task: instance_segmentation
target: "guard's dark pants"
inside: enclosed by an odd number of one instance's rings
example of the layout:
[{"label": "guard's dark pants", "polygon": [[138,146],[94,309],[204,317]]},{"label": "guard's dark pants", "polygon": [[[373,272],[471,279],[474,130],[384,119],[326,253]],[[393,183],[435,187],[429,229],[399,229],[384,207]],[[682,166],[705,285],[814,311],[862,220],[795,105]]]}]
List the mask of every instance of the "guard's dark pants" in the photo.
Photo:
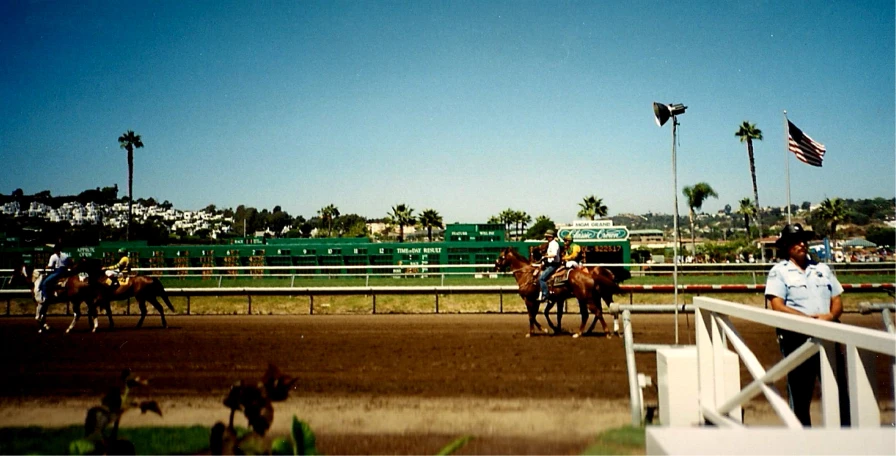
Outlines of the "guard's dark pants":
[{"label": "guard's dark pants", "polygon": [[[816,379],[820,380],[820,363],[819,354],[816,354],[788,373],[787,380],[787,387],[790,406],[803,426],[811,427],[810,407],[816,384]],[[846,384],[845,365],[840,344],[835,344],[835,349],[837,356],[836,370],[839,392],[841,426],[850,426],[848,389]],[[782,356],[787,356],[805,343],[810,337],[806,335],[785,330],[777,329],[777,337]]]},{"label": "guard's dark pants", "polygon": [[547,281],[550,277],[557,269],[560,265],[556,263],[546,263],[544,267],[543,271],[539,278],[539,282],[541,290],[542,296],[546,299],[548,295],[548,288]]}]

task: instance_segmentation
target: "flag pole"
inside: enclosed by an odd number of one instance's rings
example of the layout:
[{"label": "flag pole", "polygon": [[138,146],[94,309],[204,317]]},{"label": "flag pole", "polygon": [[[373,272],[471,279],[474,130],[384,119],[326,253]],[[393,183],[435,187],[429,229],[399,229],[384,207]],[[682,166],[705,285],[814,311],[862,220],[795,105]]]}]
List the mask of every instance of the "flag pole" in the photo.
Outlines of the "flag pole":
[{"label": "flag pole", "polygon": [[789,161],[789,123],[787,117],[787,111],[783,110],[784,123],[785,145],[784,152],[785,150],[786,187],[787,209],[787,223],[791,225],[791,201],[790,184]]}]

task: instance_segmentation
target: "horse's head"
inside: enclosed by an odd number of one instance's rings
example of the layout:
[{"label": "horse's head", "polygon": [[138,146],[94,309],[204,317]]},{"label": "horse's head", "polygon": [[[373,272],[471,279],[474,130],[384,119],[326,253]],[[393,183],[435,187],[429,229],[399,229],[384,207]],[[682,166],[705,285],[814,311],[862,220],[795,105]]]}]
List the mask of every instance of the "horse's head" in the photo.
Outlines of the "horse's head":
[{"label": "horse's head", "polygon": [[18,269],[14,269],[9,283],[12,286],[27,286],[32,287],[40,272],[39,270],[35,270],[31,267],[23,263]]},{"label": "horse's head", "polygon": [[510,262],[509,256],[510,254],[511,248],[507,247],[501,250],[496,259],[495,264],[495,271],[500,272],[505,270],[509,266]]},{"label": "horse's head", "polygon": [[536,246],[530,247],[530,253],[531,259],[535,262],[541,261],[547,252],[548,247],[549,243],[543,243]]},{"label": "horse's head", "polygon": [[631,275],[629,271],[622,267],[601,267],[599,266],[591,269],[591,274],[598,292],[608,306],[613,302],[613,295],[621,292],[619,285],[622,281],[629,279]]},{"label": "horse's head", "polygon": [[70,270],[77,274],[87,274],[90,279],[101,280],[103,277],[102,264],[99,260],[83,257],[74,263]]}]

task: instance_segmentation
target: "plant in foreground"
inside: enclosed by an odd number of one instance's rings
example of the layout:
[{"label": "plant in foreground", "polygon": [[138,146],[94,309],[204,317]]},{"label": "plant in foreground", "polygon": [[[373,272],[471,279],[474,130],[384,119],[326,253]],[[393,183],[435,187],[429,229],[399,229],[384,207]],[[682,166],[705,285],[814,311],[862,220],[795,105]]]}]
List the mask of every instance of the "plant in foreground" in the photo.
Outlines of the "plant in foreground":
[{"label": "plant in foreground", "polygon": [[[284,439],[276,439],[272,442],[264,437],[272,425],[274,418],[273,402],[281,402],[286,400],[289,392],[298,379],[285,375],[271,363],[260,381],[239,381],[233,384],[223,404],[231,409],[228,425],[221,422],[216,423],[211,430],[210,449],[212,454],[316,454],[314,435],[306,424],[293,417],[291,436],[292,442],[288,442]],[[248,420],[249,432],[242,435],[238,434],[234,426],[234,417],[237,411],[241,411]]]},{"label": "plant in foreground", "polygon": [[[129,368],[121,372],[121,385],[110,388],[102,400],[101,405],[89,409],[85,421],[85,438],[71,442],[69,448],[70,454],[136,454],[136,450],[130,441],[118,438],[118,431],[122,415],[132,409],[139,408],[142,413],[149,411],[162,416],[162,412],[155,400],[138,402],[130,399],[130,392],[132,388],[148,385],[148,381],[131,372]],[[112,423],[111,431],[107,436],[106,429]]]}]

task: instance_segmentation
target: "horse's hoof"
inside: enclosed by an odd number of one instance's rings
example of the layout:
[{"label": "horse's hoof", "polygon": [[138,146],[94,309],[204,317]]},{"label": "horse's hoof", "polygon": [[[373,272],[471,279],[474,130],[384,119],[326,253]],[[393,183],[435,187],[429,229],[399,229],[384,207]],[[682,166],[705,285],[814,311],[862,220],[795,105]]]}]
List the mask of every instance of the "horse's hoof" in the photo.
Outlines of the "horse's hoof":
[{"label": "horse's hoof", "polygon": [[527,333],[525,337],[528,338],[530,338],[532,335],[532,333]]},{"label": "horse's hoof", "polygon": [[572,335],[572,338],[577,338],[581,337],[582,334],[580,333],[576,333]]}]

